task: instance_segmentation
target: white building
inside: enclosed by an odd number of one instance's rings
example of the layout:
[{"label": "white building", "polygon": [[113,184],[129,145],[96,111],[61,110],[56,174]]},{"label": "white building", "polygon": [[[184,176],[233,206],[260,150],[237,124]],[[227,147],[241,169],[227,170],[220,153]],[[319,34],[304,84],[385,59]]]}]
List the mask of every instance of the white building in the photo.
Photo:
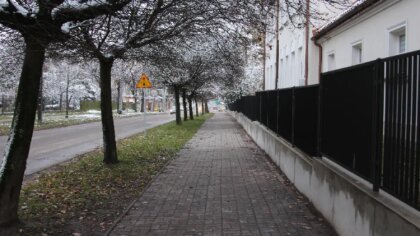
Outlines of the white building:
[{"label": "white building", "polygon": [[[325,24],[327,20],[335,16],[340,9],[325,5],[327,1],[306,0],[306,6],[310,8],[313,14],[323,13],[323,20],[310,18],[310,24],[306,24],[305,17],[298,19],[295,25],[292,24],[285,10],[280,9],[285,8],[285,4],[284,0],[279,0],[280,6],[279,8],[274,7],[275,10],[279,9],[278,35],[279,45],[279,51],[277,48],[276,21],[276,12],[272,13],[271,26],[267,31],[266,38],[265,84],[264,90],[270,90],[278,88],[283,88],[318,83],[318,67],[319,49],[311,40],[313,28]],[[278,50],[279,55],[278,62],[279,63],[278,70],[277,86],[276,87],[277,50]]]},{"label": "white building", "polygon": [[364,62],[370,61],[420,49],[420,29],[419,25],[420,19],[420,0],[365,0],[361,4],[345,13],[334,21],[319,30],[313,39],[322,47],[322,72],[343,68]]}]

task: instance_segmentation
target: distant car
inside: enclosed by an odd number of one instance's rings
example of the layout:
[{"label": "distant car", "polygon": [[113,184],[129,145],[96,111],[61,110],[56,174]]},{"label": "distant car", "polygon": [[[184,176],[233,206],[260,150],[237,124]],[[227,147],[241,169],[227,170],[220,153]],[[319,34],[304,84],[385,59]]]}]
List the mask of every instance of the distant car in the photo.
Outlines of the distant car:
[{"label": "distant car", "polygon": [[47,104],[49,105],[45,105],[45,109],[48,110],[55,110],[59,109],[59,104]]},{"label": "distant car", "polygon": [[[176,108],[174,107],[169,110],[170,114],[175,114],[176,112]],[[184,110],[182,106],[180,109],[181,112]]]}]

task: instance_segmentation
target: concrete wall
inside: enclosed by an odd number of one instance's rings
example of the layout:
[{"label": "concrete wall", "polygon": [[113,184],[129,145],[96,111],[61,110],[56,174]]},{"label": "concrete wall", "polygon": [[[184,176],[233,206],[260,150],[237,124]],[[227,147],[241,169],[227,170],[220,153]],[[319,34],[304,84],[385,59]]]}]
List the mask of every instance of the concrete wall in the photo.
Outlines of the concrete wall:
[{"label": "concrete wall", "polygon": [[252,122],[242,114],[232,112],[232,114],[254,140],[271,158],[302,194],[308,198],[323,216],[327,219],[340,235],[359,236],[369,235],[394,236],[398,235],[409,236],[420,236],[420,213],[382,192],[378,193],[371,191],[371,186],[363,180],[349,173],[326,159],[312,158],[304,154],[276,135],[258,122]]},{"label": "concrete wall", "polygon": [[360,15],[354,19],[333,30],[317,41],[323,46],[323,72],[329,71],[328,64],[328,55],[335,54],[335,70],[353,65],[352,56],[352,45],[362,43],[362,62],[365,62],[394,55],[396,52],[390,49],[391,41],[391,32],[400,27],[406,27],[406,52],[414,51],[420,49],[420,28],[417,23],[420,22],[420,13],[419,15],[420,4],[420,0],[387,0]]}]

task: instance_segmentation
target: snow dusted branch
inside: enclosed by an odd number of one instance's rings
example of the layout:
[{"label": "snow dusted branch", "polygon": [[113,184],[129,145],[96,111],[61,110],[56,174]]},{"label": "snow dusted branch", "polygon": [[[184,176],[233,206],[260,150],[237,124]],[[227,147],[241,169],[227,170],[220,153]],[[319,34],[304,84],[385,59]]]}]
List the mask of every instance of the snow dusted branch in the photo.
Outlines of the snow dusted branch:
[{"label": "snow dusted branch", "polygon": [[78,26],[78,23],[106,14],[111,14],[121,9],[132,0],[43,0],[38,0],[36,3],[32,2],[18,2],[15,0],[0,0],[0,23],[8,27],[21,32],[23,36],[31,36],[37,38],[43,38],[48,41],[55,41],[66,38],[70,30]]},{"label": "snow dusted branch", "polygon": [[54,20],[60,23],[63,23],[71,21],[82,21],[93,18],[91,16],[97,16],[106,14],[110,14],[121,9],[132,0],[92,0],[84,1],[78,0],[79,1],[69,0],[51,10],[51,15]]}]

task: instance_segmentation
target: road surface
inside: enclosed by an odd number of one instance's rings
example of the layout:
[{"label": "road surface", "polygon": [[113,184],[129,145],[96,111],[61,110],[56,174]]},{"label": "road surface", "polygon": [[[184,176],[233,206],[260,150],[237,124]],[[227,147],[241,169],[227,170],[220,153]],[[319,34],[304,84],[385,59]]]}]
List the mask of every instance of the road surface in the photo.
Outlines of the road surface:
[{"label": "road surface", "polygon": [[[49,167],[71,159],[76,156],[93,150],[103,145],[101,123],[99,122],[94,122],[85,124],[45,130],[35,131],[33,136],[25,175],[29,175]],[[130,118],[115,119],[116,138],[120,139],[128,137],[148,129],[168,122],[174,120],[175,116],[167,114],[146,115],[146,122],[145,124],[143,116],[130,117]],[[2,159],[7,138],[7,136],[0,136],[0,154]]]}]

